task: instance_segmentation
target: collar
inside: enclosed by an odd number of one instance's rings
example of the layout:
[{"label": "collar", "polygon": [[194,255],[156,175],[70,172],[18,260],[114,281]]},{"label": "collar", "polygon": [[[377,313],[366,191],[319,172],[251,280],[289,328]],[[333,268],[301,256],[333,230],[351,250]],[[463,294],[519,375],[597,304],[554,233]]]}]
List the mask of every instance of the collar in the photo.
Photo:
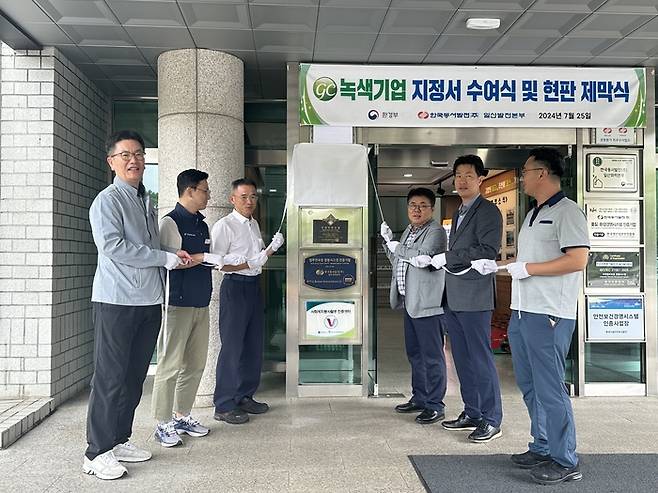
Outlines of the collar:
[{"label": "collar", "polygon": [[193,213],[189,212],[183,205],[178,202],[177,202],[175,206],[175,210],[184,217],[190,219],[197,219],[204,220],[205,216],[199,212]]},{"label": "collar", "polygon": [[426,228],[432,221],[432,219],[430,219],[418,227],[416,227],[410,224],[410,234],[418,233],[419,232]]},{"label": "collar", "polygon": [[535,208],[540,210],[543,206],[547,205],[551,207],[557,203],[564,198],[565,198],[565,193],[561,190],[560,190],[540,205],[535,204]]},{"label": "collar", "polygon": [[242,224],[250,222],[253,218],[247,218],[234,209],[231,213],[230,215],[232,216]]},{"label": "collar", "polygon": [[462,210],[468,210],[480,196],[479,192],[476,196],[467,202],[462,202],[459,209]]},{"label": "collar", "polygon": [[146,192],[145,188],[141,180],[137,189],[131,185],[126,182],[122,180],[116,175],[112,183],[116,186],[129,192],[134,194],[136,196],[143,197]]}]

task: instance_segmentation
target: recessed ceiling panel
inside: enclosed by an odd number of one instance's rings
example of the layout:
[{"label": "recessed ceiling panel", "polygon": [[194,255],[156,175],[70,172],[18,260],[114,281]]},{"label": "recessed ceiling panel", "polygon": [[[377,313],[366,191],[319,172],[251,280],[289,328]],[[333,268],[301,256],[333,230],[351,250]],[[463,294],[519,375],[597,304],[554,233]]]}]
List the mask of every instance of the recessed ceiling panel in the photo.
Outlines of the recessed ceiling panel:
[{"label": "recessed ceiling panel", "polygon": [[320,0],[248,0],[249,4],[275,5],[280,5],[303,6],[317,6],[320,2]]},{"label": "recessed ceiling panel", "polygon": [[194,48],[194,43],[188,29],[184,27],[166,27],[168,28],[142,26],[136,27],[125,27],[128,33],[137,46],[144,47],[190,48]]},{"label": "recessed ceiling panel", "polygon": [[[518,11],[505,12],[501,11],[467,11],[459,10],[452,18],[444,31],[444,34],[457,35],[457,34],[481,37],[481,36],[494,37],[499,36],[503,33],[518,19],[522,12]],[[466,28],[466,23],[468,18],[496,18],[501,20],[499,29],[476,31]]]},{"label": "recessed ceiling panel", "polygon": [[91,59],[94,63],[114,65],[124,65],[128,66],[135,65],[145,65],[147,62],[136,47],[111,47],[89,46],[80,47]]},{"label": "recessed ceiling panel", "polygon": [[621,14],[601,13],[597,12],[588,17],[569,34],[570,37],[590,37],[594,38],[601,37],[607,37],[613,39],[617,39],[625,36],[652,19],[652,16],[636,14]]},{"label": "recessed ceiling panel", "polygon": [[560,37],[565,35],[588,16],[584,13],[545,12],[528,11],[520,17],[511,30],[514,35],[549,37]]},{"label": "recessed ceiling panel", "polygon": [[[99,25],[107,25],[118,24],[114,15],[103,0],[34,0],[55,22],[64,24]],[[21,0],[22,3],[28,0]]]},{"label": "recessed ceiling panel", "polygon": [[322,6],[335,7],[360,7],[383,8],[388,8],[392,0],[322,0]]},{"label": "recessed ceiling panel", "polygon": [[316,51],[313,58],[313,63],[330,63],[334,64],[353,63],[368,63],[369,53],[363,52],[337,52],[333,53],[329,52],[318,52]]},{"label": "recessed ceiling panel", "polygon": [[76,45],[59,45],[55,47],[71,62],[75,64],[86,63],[93,63],[92,59]]},{"label": "recessed ceiling panel", "polygon": [[251,30],[214,29],[200,29],[194,28],[189,30],[198,48],[202,48],[222,50],[227,49],[246,50],[250,51],[254,49],[253,35]]},{"label": "recessed ceiling panel", "polygon": [[645,57],[641,57],[637,58],[631,57],[615,57],[599,56],[589,60],[585,65],[590,66],[602,66],[625,67],[630,67],[641,66],[642,62],[647,58]]},{"label": "recessed ceiling panel", "polygon": [[249,18],[249,11],[247,5],[217,5],[215,4],[196,1],[192,3],[179,3],[185,20],[188,26],[192,28],[242,29],[251,29],[251,24]]},{"label": "recessed ceiling panel", "polygon": [[477,9],[500,10],[517,11],[526,9],[534,3],[534,0],[464,0],[460,7],[462,9]]},{"label": "recessed ceiling panel", "polygon": [[367,33],[377,33],[380,29],[387,9],[344,8],[339,8],[325,7],[321,6],[318,15],[318,32],[344,32]]},{"label": "recessed ceiling panel", "polygon": [[147,80],[155,80],[157,76],[156,72],[152,69],[150,65],[134,65],[117,68],[117,65],[105,65],[99,64],[98,66],[103,72],[107,74],[108,78],[114,81],[119,80],[127,81],[130,80],[140,81]]},{"label": "recessed ceiling panel", "polygon": [[478,60],[477,64],[492,65],[527,65],[531,64],[535,57],[534,55],[506,55],[488,54]]},{"label": "recessed ceiling panel", "polygon": [[374,63],[389,64],[393,63],[404,64],[420,64],[424,59],[426,55],[424,54],[399,54],[401,53],[393,54],[389,53],[383,54],[374,53],[368,58],[368,63]]},{"label": "recessed ceiling panel", "polygon": [[4,0],[0,0],[0,10],[9,17],[16,22],[18,22],[22,25],[24,23],[48,23],[52,22],[50,18],[36,4],[30,1]]},{"label": "recessed ceiling panel", "polygon": [[605,12],[628,13],[632,12],[633,13],[658,14],[658,2],[655,0],[608,0],[608,2],[603,5],[600,10]]},{"label": "recessed ceiling panel", "polygon": [[391,0],[390,4],[390,8],[427,9],[454,10],[460,7],[463,0]]},{"label": "recessed ceiling panel", "polygon": [[315,31],[318,14],[318,7],[304,7],[298,6],[294,7],[265,5],[253,5],[249,7],[251,19],[251,23],[254,29],[297,31]]},{"label": "recessed ceiling panel", "polygon": [[548,38],[539,36],[535,37],[507,35],[502,38],[493,46],[488,54],[499,55],[511,55],[515,56],[524,55],[531,55],[538,56],[551,46],[559,38]]},{"label": "recessed ceiling panel", "polygon": [[446,54],[438,52],[432,52],[427,55],[423,61],[423,64],[461,65],[466,65],[464,64],[472,65],[477,63],[481,56],[480,54]]},{"label": "recessed ceiling panel", "polygon": [[453,10],[446,10],[428,9],[424,10],[406,9],[389,9],[384,20],[381,30],[382,33],[401,34],[440,34],[450,20],[455,11]]},{"label": "recessed ceiling panel", "polygon": [[542,55],[533,62],[532,65],[563,66],[581,66],[591,58],[591,55],[568,56]]},{"label": "recessed ceiling panel", "polygon": [[657,17],[645,24],[641,27],[628,35],[629,38],[637,38],[654,39],[658,39],[658,17]]},{"label": "recessed ceiling panel", "polygon": [[80,63],[75,66],[82,71],[88,78],[93,80],[98,79],[105,79],[109,76],[102,70],[100,66],[96,64],[86,63]]},{"label": "recessed ceiling panel", "polygon": [[589,13],[594,11],[607,0],[537,0],[530,8],[530,10],[552,11],[567,12],[580,12]]},{"label": "recessed ceiling panel", "polygon": [[39,23],[35,24],[31,23],[24,23],[21,27],[24,31],[41,44],[45,46],[61,44],[69,44],[73,42],[58,25],[51,23],[47,24]]},{"label": "recessed ceiling panel", "polygon": [[601,56],[610,57],[641,57],[645,58],[656,55],[658,51],[658,41],[651,39],[622,39],[600,54]]},{"label": "recessed ceiling panel", "polygon": [[352,52],[369,55],[376,39],[378,35],[369,33],[318,33],[315,42],[315,52],[343,53],[347,54]]},{"label": "recessed ceiling panel", "polygon": [[151,26],[184,26],[185,24],[176,2],[152,1],[116,0],[106,0],[117,17],[121,24],[128,25]]},{"label": "recessed ceiling panel", "polygon": [[313,49],[314,33],[300,32],[288,32],[266,31],[257,30],[253,32],[257,51],[260,51],[302,53],[312,57]]},{"label": "recessed ceiling panel", "polygon": [[595,56],[599,54],[611,45],[615,41],[607,38],[574,38],[568,37],[560,40],[544,54],[551,56]]},{"label": "recessed ceiling panel", "polygon": [[437,40],[437,35],[407,35],[385,34],[380,34],[378,37],[374,47],[373,54],[426,54]]},{"label": "recessed ceiling panel", "polygon": [[134,44],[128,34],[121,26],[81,25],[64,25],[60,24],[61,29],[77,44],[81,46],[130,46]]},{"label": "recessed ceiling panel", "polygon": [[479,58],[482,54],[486,53],[497,39],[488,36],[448,35],[442,35],[431,51],[431,54],[470,55],[475,55]]}]

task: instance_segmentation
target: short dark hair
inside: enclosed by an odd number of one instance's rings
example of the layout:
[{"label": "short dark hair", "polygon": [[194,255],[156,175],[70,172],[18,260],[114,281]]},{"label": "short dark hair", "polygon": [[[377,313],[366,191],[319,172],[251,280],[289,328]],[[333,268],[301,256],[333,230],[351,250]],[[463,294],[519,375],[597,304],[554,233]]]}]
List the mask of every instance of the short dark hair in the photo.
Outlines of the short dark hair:
[{"label": "short dark hair", "polygon": [[205,172],[195,169],[187,169],[179,174],[177,178],[177,184],[178,194],[180,198],[187,188],[196,188],[199,182],[207,179],[209,175]]},{"label": "short dark hair", "polygon": [[247,185],[252,186],[256,189],[257,189],[257,187],[256,183],[252,180],[248,178],[242,178],[235,180],[231,183],[232,189],[232,190],[236,190],[239,186],[243,185]]},{"label": "short dark hair", "polygon": [[455,161],[453,165],[453,174],[455,174],[459,165],[464,165],[464,164],[473,166],[478,176],[487,176],[489,171],[486,169],[482,160],[479,156],[470,154],[472,155],[467,155],[459,156]]},{"label": "short dark hair", "polygon": [[410,190],[407,196],[407,204],[411,199],[413,197],[423,197],[427,198],[430,202],[431,206],[434,207],[436,202],[436,197],[433,191],[427,188],[421,187],[415,188]]},{"label": "short dark hair", "polygon": [[139,142],[143,151],[145,148],[145,144],[143,139],[141,135],[135,131],[131,130],[121,130],[112,134],[107,138],[105,143],[106,149],[106,154],[110,155],[113,150],[115,146],[119,141],[126,140],[135,140]]},{"label": "short dark hair", "polygon": [[535,161],[545,166],[549,171],[549,173],[559,177],[563,176],[565,169],[565,162],[564,158],[557,149],[549,147],[539,147],[530,150],[529,157],[533,157]]}]

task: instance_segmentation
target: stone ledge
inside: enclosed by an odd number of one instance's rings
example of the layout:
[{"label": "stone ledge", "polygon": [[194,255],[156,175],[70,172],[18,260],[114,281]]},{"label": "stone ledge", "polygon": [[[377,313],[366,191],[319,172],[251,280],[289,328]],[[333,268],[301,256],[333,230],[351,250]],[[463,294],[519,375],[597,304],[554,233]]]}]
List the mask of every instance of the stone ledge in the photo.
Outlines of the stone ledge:
[{"label": "stone ledge", "polygon": [[34,398],[32,399],[4,399],[0,400],[0,449],[6,448],[34,427],[54,411],[54,400],[51,398]]}]

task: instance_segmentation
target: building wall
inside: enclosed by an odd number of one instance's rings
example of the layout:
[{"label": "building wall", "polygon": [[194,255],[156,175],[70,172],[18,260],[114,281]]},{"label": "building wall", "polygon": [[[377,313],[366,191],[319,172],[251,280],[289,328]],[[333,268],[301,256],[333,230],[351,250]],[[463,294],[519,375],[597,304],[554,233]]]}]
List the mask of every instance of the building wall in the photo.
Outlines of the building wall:
[{"label": "building wall", "polygon": [[56,49],[47,48],[42,51],[14,51],[2,44],[1,82],[2,86],[0,133],[1,137],[0,174],[0,397],[55,397],[55,405],[83,389],[88,383],[92,371],[93,341],[90,298],[96,255],[88,220],[88,209],[94,197],[107,183],[108,175],[104,157],[103,143],[110,126],[109,98],[103,93]]}]

